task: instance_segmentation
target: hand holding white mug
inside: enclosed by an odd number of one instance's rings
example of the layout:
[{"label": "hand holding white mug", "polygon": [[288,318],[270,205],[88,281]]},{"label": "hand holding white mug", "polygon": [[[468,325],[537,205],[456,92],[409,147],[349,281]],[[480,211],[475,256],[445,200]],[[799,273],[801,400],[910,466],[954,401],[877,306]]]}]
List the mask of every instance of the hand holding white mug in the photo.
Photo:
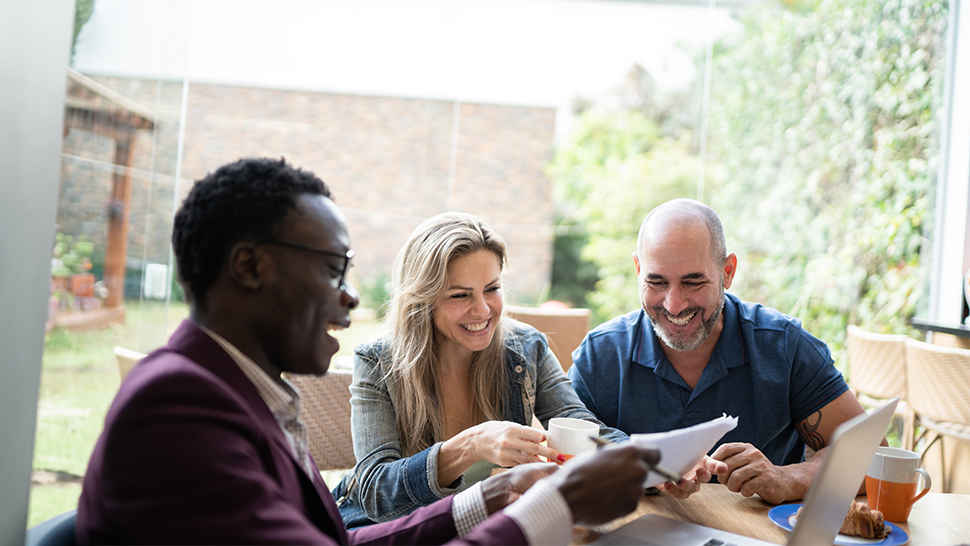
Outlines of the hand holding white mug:
[{"label": "hand holding white mug", "polygon": [[599,426],[592,422],[571,418],[554,418],[549,421],[549,429],[547,435],[547,446],[563,454],[566,460],[583,452],[595,449],[595,445],[591,438],[599,435]]}]

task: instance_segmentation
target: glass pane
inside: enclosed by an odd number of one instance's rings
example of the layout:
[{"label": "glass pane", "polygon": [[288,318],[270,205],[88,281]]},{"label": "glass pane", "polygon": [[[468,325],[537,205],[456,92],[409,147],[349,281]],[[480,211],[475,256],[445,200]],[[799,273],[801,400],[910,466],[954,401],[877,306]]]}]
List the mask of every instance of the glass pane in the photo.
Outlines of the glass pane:
[{"label": "glass pane", "polygon": [[[176,205],[178,140],[183,82],[163,79],[84,73],[73,67],[68,70],[62,163],[62,176],[57,218],[57,235],[52,248],[52,278],[34,457],[34,471],[28,527],[75,506],[87,462],[120,379],[114,347],[146,352],[161,345],[188,310],[170,277],[170,241],[173,211]],[[100,11],[112,6],[99,2],[90,21],[79,32],[73,61],[84,58],[84,44],[100,39],[96,33]],[[165,25],[164,17],[149,27],[166,40],[156,44],[156,50],[165,50],[165,42],[185,42],[188,37]],[[78,2],[79,13],[92,3]]]},{"label": "glass pane", "polygon": [[824,0],[817,2],[683,2],[606,2],[598,0],[364,0],[356,2],[291,1],[278,3],[78,0],[79,11],[94,9],[79,33],[69,75],[57,241],[52,242],[52,287],[35,455],[36,485],[31,502],[30,525],[75,504],[88,456],[121,378],[114,347],[145,353],[161,345],[189,311],[174,278],[170,246],[172,215],[192,183],[223,164],[248,156],[280,157],[325,179],[348,220],[356,256],[349,278],[363,296],[352,327],[342,332],[336,366],[348,366],[354,346],[379,330],[393,257],[415,225],[447,209],[472,212],[488,218],[509,242],[509,269],[505,281],[509,303],[591,307],[593,325],[639,306],[631,256],[644,213],[670,198],[701,198],[722,213],[730,246],[742,263],[732,293],[795,314],[841,358],[846,323],[871,324],[874,330],[905,332],[923,291],[925,237],[932,231],[946,29],[945,2],[887,4],[870,0]]},{"label": "glass pane", "polygon": [[745,298],[762,301],[802,319],[808,331],[830,343],[840,366],[845,366],[843,346],[848,323],[878,332],[921,335],[909,324],[919,305],[925,305],[924,289],[931,253],[942,115],[941,105],[947,41],[947,4],[943,2],[911,2],[892,4],[854,0],[828,0],[815,3],[749,4],[736,12],[743,31],[719,43],[714,60],[710,113],[710,200],[724,217],[729,245],[738,253],[743,272],[731,290]]}]

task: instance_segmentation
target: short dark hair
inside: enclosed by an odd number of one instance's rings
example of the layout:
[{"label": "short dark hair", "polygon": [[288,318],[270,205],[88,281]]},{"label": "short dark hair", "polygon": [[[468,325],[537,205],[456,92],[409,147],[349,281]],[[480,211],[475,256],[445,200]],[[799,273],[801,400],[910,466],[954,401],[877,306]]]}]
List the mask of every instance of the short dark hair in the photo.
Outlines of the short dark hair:
[{"label": "short dark hair", "polygon": [[679,198],[664,203],[656,207],[648,213],[642,221],[637,240],[637,252],[642,253],[647,230],[651,220],[656,213],[673,209],[680,210],[682,215],[690,215],[704,222],[709,232],[711,256],[717,263],[723,262],[727,256],[726,240],[722,222],[716,211],[707,205],[695,200],[684,198]]},{"label": "short dark hair", "polygon": [[179,279],[189,301],[199,305],[205,305],[205,294],[215,281],[233,245],[242,240],[256,240],[270,237],[289,211],[295,209],[298,195],[309,194],[331,197],[329,190],[322,180],[309,171],[304,171],[286,164],[284,159],[246,158],[223,166],[196,182],[174,217],[172,241]]}]

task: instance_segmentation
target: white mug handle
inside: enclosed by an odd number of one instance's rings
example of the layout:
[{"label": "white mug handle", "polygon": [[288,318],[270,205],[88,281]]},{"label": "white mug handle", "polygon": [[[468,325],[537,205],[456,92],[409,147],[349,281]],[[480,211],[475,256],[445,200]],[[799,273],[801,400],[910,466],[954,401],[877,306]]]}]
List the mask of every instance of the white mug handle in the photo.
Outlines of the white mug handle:
[{"label": "white mug handle", "polygon": [[919,468],[915,470],[914,469],[913,474],[919,474],[922,478],[923,484],[924,486],[920,493],[912,500],[913,504],[925,495],[931,489],[932,481],[929,472],[922,468]]}]

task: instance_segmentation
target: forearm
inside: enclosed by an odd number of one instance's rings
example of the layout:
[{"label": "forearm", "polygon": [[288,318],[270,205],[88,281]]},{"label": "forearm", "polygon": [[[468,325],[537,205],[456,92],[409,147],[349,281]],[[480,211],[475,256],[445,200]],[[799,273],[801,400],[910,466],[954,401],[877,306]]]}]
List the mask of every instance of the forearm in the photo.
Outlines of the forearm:
[{"label": "forearm", "polygon": [[785,496],[783,502],[803,499],[807,493],[817,474],[820,468],[828,447],[825,447],[813,454],[810,458],[803,462],[779,467],[780,472],[785,476],[787,485]]},{"label": "forearm", "polygon": [[472,466],[482,458],[475,448],[476,429],[467,429],[442,443],[438,454],[437,465],[437,471],[438,483],[440,487],[447,487],[458,479]]}]

